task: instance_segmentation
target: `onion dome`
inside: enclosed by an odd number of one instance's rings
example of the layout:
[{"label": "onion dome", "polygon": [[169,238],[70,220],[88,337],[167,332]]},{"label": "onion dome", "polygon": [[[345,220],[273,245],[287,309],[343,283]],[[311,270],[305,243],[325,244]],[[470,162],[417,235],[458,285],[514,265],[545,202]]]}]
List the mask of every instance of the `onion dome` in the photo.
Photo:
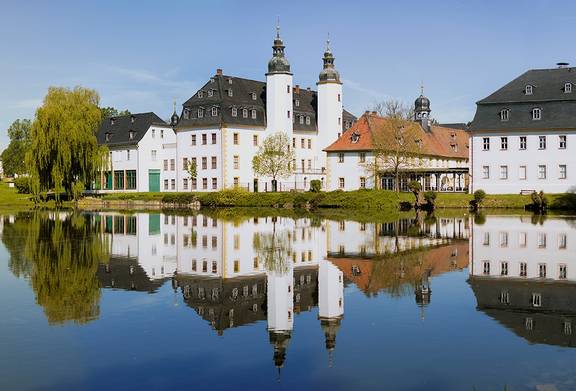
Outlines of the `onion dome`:
[{"label": "onion dome", "polygon": [[429,115],[431,111],[430,106],[430,100],[426,97],[423,94],[423,84],[421,87],[421,93],[419,97],[415,100],[414,105],[415,118],[418,119],[427,118]]},{"label": "onion dome", "polygon": [[284,51],[285,47],[279,33],[279,25],[277,25],[276,30],[276,37],[272,46],[273,50],[273,56],[268,63],[268,73],[290,73],[290,65],[287,59],[286,59]]},{"label": "onion dome", "polygon": [[319,80],[322,84],[322,82],[333,82],[340,83],[340,79],[339,72],[335,69],[334,64],[334,57],[331,51],[330,46],[330,41],[328,38],[326,49],[324,53],[323,62],[323,69],[319,75]]},{"label": "onion dome", "polygon": [[171,117],[170,124],[173,126],[177,125],[177,124],[179,121],[179,117],[176,112],[176,102],[174,102],[174,109],[173,113]]}]

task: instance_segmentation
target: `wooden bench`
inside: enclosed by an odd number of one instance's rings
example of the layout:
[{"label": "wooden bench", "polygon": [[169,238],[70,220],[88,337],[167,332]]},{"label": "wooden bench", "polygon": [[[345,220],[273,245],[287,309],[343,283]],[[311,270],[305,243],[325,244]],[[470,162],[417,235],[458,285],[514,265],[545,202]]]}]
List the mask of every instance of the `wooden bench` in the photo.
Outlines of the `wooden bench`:
[{"label": "wooden bench", "polygon": [[523,195],[529,195],[535,192],[535,190],[532,190],[524,189],[520,191],[520,194]]}]

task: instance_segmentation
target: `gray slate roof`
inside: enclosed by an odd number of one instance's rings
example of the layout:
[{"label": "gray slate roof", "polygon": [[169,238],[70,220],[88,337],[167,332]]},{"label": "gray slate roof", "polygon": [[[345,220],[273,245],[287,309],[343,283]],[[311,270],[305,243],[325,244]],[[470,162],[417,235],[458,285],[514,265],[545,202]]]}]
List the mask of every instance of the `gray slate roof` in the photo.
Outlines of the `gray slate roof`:
[{"label": "gray slate roof", "polygon": [[[546,129],[576,128],[576,68],[562,68],[530,70],[510,82],[487,97],[477,102],[477,111],[470,128],[472,131],[481,130]],[[531,110],[536,107],[542,109],[542,120],[531,120]],[[499,114],[502,109],[510,109],[509,121],[501,121]],[[564,88],[566,83],[572,83],[572,93],[565,93]],[[528,85],[532,86],[532,95],[525,94],[525,90]]]},{"label": "gray slate roof", "polygon": [[[202,88],[183,104],[183,109],[176,129],[211,127],[218,127],[236,125],[250,127],[266,127],[266,82],[252,80],[224,75],[214,75]],[[293,88],[293,95],[294,101],[293,112],[294,131],[315,131],[317,127],[317,91]],[[346,122],[353,122],[357,118],[344,109],[342,125],[344,131]],[[204,109],[204,114],[202,118],[198,117],[198,109]],[[211,112],[213,107],[217,107],[217,115],[212,117]],[[248,117],[244,119],[242,109],[248,109]],[[233,118],[232,113],[233,106],[237,109],[237,116]],[[251,110],[256,110],[256,120],[251,117]],[[306,125],[305,116],[310,116],[310,124]],[[300,124],[299,116],[304,116],[304,123]],[[252,99],[252,94],[256,94],[256,99]],[[228,95],[231,88],[232,96]],[[297,99],[300,105],[295,105]],[[202,97],[197,93],[202,92]]]},{"label": "gray slate roof", "polygon": [[[110,146],[133,145],[138,143],[149,129],[152,124],[157,125],[168,126],[165,122],[153,112],[147,112],[115,117],[109,117],[104,119],[101,124],[97,134],[97,140],[99,144]],[[133,138],[130,138],[130,131],[134,132]],[[106,134],[109,133],[109,141],[106,141]]]}]

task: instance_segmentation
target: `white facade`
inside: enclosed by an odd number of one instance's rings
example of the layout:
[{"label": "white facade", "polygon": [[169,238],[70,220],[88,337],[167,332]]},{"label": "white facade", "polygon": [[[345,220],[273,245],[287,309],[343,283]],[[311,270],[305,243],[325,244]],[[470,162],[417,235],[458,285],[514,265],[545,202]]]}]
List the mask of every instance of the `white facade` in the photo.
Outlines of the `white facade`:
[{"label": "white facade", "polygon": [[563,193],[576,190],[572,175],[576,169],[576,132],[556,130],[528,131],[515,131],[510,132],[502,131],[493,131],[489,132],[475,131],[471,136],[471,145],[470,156],[472,168],[472,192],[481,189],[490,194],[516,194],[542,190],[546,193]]}]

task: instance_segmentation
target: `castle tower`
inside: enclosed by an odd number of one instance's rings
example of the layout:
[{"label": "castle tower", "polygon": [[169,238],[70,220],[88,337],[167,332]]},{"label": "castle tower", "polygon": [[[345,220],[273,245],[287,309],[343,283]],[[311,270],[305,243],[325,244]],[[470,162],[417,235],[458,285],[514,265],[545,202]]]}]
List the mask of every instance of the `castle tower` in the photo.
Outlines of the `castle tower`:
[{"label": "castle tower", "polygon": [[343,274],[336,266],[326,259],[321,259],[319,266],[318,286],[319,298],[319,316],[321,327],[325,335],[325,344],[329,357],[329,366],[332,366],[332,355],[336,345],[336,335],[339,329],[344,312],[343,301],[343,293],[344,289],[343,280]]},{"label": "castle tower", "polygon": [[421,93],[419,97],[415,100],[414,105],[414,121],[420,122],[423,128],[427,131],[430,129],[430,111],[431,113],[430,104],[430,100],[423,95],[423,85],[421,85]]},{"label": "castle tower", "polygon": [[319,75],[319,81],[317,82],[318,94],[317,112],[318,134],[317,152],[321,159],[322,165],[326,168],[326,153],[321,151],[335,141],[342,134],[342,117],[343,113],[342,98],[342,86],[339,73],[334,66],[334,57],[331,51],[330,42],[328,38],[326,48],[323,59],[323,68]]},{"label": "castle tower", "polygon": [[284,51],[285,47],[279,33],[279,25],[276,26],[276,36],[273,46],[273,56],[268,63],[268,71],[266,74],[266,104],[267,130],[268,134],[279,132],[286,132],[291,139],[293,127],[293,96],[292,87],[293,79],[288,60],[286,59]]}]

